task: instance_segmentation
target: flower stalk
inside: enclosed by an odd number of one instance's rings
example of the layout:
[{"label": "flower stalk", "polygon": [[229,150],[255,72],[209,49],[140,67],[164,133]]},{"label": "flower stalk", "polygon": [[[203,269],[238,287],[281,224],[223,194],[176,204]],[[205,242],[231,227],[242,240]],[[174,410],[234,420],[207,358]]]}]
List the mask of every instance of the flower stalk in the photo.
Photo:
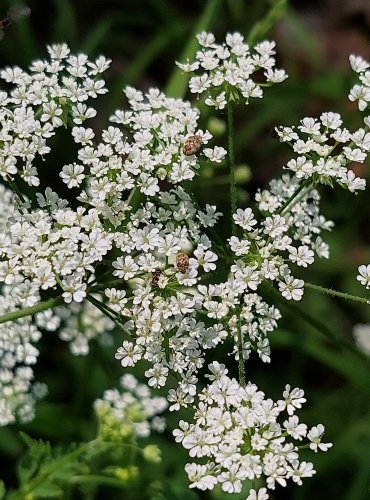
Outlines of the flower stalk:
[{"label": "flower stalk", "polygon": [[230,191],[231,213],[231,222],[232,234],[235,235],[236,233],[236,226],[234,221],[233,216],[236,211],[237,197],[236,191],[235,170],[234,142],[234,114],[233,103],[229,101],[227,108],[227,119],[228,141],[228,154],[230,173]]},{"label": "flower stalk", "polygon": [[8,322],[17,320],[17,319],[32,315],[50,309],[57,307],[63,303],[63,299],[60,295],[58,297],[41,302],[38,303],[33,306],[9,312],[4,314],[0,316],[0,324]]}]

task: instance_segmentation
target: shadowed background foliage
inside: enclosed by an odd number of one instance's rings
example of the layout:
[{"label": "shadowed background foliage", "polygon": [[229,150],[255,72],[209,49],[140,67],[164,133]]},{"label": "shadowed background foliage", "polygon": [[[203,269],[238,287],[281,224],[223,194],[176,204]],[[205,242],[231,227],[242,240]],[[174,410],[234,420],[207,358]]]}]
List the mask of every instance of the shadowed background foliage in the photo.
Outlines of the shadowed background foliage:
[{"label": "shadowed background foliage", "polygon": [[[239,206],[246,206],[256,189],[265,186],[272,176],[280,175],[282,167],[289,157],[289,150],[269,135],[273,126],[297,124],[301,118],[330,110],[341,112],[348,127],[359,125],[359,116],[346,98],[352,82],[347,55],[354,53],[370,58],[370,4],[368,0],[318,0],[314,1],[254,0],[44,0],[29,1],[26,5],[4,0],[0,4],[1,31],[0,54],[1,67],[16,64],[25,67],[35,58],[45,57],[45,44],[66,41],[72,49],[94,56],[102,54],[114,60],[106,76],[110,93],[100,98],[97,117],[91,124],[96,131],[102,130],[112,110],[125,105],[121,88],[132,84],[141,89],[158,86],[174,96],[186,97],[186,78],[174,65],[174,61],[191,57],[195,49],[194,34],[202,29],[213,31],[220,39],[229,31],[240,31],[250,43],[269,37],[277,41],[279,66],[286,69],[290,78],[282,84],[269,89],[264,100],[238,110],[236,117],[236,157],[238,162]],[[247,377],[273,398],[278,398],[287,382],[304,388],[309,402],[301,414],[304,422],[311,425],[322,421],[334,446],[327,454],[306,458],[314,461],[318,474],[303,485],[276,490],[270,498],[302,500],[313,498],[363,500],[370,498],[370,362],[353,345],[352,332],[353,324],[370,322],[370,308],[336,299],[307,290],[301,303],[293,306],[285,302],[276,302],[284,316],[272,338],[273,352],[271,365],[264,365],[254,357],[246,363]],[[36,419],[27,426],[0,429],[0,444],[2,479],[10,486],[16,486],[15,464],[23,452],[23,445],[18,435],[19,430],[59,445],[91,438],[95,424],[91,411],[92,402],[106,389],[115,385],[123,370],[114,357],[115,348],[120,344],[121,334],[116,330],[114,347],[105,349],[93,344],[89,357],[72,357],[67,346],[50,333],[40,343],[41,355],[35,377],[49,385],[49,396],[38,405]],[[317,263],[301,276],[310,282],[360,295],[365,293],[356,280],[358,265],[370,262],[370,218],[367,192],[355,196],[347,192],[323,188],[322,212],[337,225],[334,232],[325,236],[331,247],[331,260]],[[154,439],[161,446],[163,459],[160,465],[142,465],[139,475],[124,494],[113,489],[101,489],[89,498],[174,500],[226,498],[222,492],[202,493],[188,490],[183,465],[188,457],[170,438],[178,416],[170,414],[167,433]],[[228,169],[226,165],[213,170],[203,168],[193,188],[201,204],[211,200],[225,215],[219,229],[225,240],[229,235]],[[67,134],[53,138],[54,151],[42,166],[42,183],[57,186],[59,168],[73,158],[75,149]],[[202,125],[213,132],[219,145],[226,144],[224,116],[215,117],[199,104],[204,112]],[[216,359],[227,363],[233,376],[238,373],[235,364],[221,348]],[[369,165],[353,165],[357,173],[368,178]],[[134,370],[139,378],[143,369]]]}]

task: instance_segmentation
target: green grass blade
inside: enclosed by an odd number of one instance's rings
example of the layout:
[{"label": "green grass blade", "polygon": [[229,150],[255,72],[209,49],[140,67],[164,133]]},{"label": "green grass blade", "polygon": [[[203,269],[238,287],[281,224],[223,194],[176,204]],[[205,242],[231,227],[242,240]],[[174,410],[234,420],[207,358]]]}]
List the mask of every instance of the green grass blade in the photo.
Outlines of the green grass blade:
[{"label": "green grass blade", "polygon": [[113,25],[115,20],[114,16],[106,16],[100,20],[96,25],[92,27],[87,35],[81,45],[81,51],[90,55],[95,55],[96,50],[103,40],[108,37]]},{"label": "green grass blade", "polygon": [[159,30],[155,36],[141,53],[137,55],[132,63],[123,74],[123,76],[115,86],[111,94],[109,106],[112,110],[116,108],[122,99],[122,89],[127,85],[131,85],[136,83],[149,65],[168,47],[179,34],[179,25],[173,25],[171,28]]},{"label": "green grass blade", "polygon": [[68,44],[73,48],[76,47],[77,37],[77,25],[76,12],[75,8],[73,4],[70,0],[54,0],[54,4],[57,12],[53,27],[53,37],[55,41],[64,41]]},{"label": "green grass blade", "polygon": [[[196,34],[203,31],[207,31],[212,25],[214,20],[221,5],[221,0],[209,0],[203,13],[181,55],[179,61],[184,62],[188,59],[190,60],[194,58],[196,52],[198,47],[198,43],[195,37]],[[171,97],[184,97],[187,88],[188,78],[188,74],[185,74],[180,68],[176,67],[173,72],[165,89],[165,94]]]},{"label": "green grass blade", "polygon": [[279,20],[286,14],[287,8],[287,0],[274,0],[272,7],[268,11],[264,18],[257,22],[251,29],[247,39],[248,44],[252,46],[263,39],[266,35]]}]

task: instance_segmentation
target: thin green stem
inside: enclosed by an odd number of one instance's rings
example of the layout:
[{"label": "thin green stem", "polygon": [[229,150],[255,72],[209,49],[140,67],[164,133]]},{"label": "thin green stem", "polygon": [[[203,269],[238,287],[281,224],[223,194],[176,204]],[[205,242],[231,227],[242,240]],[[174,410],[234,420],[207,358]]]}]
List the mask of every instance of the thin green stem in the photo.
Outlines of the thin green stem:
[{"label": "thin green stem", "polygon": [[137,190],[137,189],[135,186],[131,191],[127,200],[128,205],[131,205]]},{"label": "thin green stem", "polygon": [[75,475],[70,479],[70,483],[81,484],[86,483],[91,484],[104,485],[102,484],[120,488],[126,488],[127,486],[126,482],[121,479],[107,476],[99,475],[95,475],[89,474],[91,475]]},{"label": "thin green stem", "polygon": [[25,203],[25,199],[23,195],[19,189],[18,188],[16,184],[12,179],[8,178],[7,180],[11,188],[15,193],[18,197],[22,203]]},{"label": "thin green stem", "polygon": [[272,298],[276,298],[283,307],[302,319],[318,331],[320,332],[335,343],[340,345],[360,357],[360,358],[368,360],[367,355],[358,349],[355,344],[342,336],[335,331],[332,331],[325,323],[315,316],[310,315],[309,313],[300,306],[290,301],[285,300],[272,284],[266,282],[266,285],[269,285],[264,288],[265,293]]},{"label": "thin green stem", "polygon": [[325,294],[333,296],[342,298],[347,300],[356,301],[354,302],[364,303],[368,305],[370,304],[370,299],[353,295],[335,290],[324,287],[317,285],[305,282],[305,287],[308,288],[318,291]]},{"label": "thin green stem", "polygon": [[245,374],[244,360],[243,351],[243,337],[241,329],[240,319],[240,315],[239,314],[237,321],[238,343],[238,368],[239,382],[242,387],[246,387]]},{"label": "thin green stem", "polygon": [[115,279],[110,281],[97,284],[92,287],[91,286],[90,292],[92,293],[103,290],[108,287],[112,287],[118,285],[123,285],[126,283],[121,279],[123,278],[118,278],[120,279]]},{"label": "thin green stem", "polygon": [[236,211],[237,198],[236,193],[235,170],[234,144],[234,139],[233,106],[232,102],[229,102],[227,109],[227,119],[228,141],[228,153],[230,172],[230,189],[231,211],[231,218],[232,234],[235,235],[236,233],[236,226],[234,221],[233,216]]},{"label": "thin green stem", "polygon": [[306,179],[308,180],[305,180],[287,201],[282,205],[278,211],[278,214],[284,216],[292,206],[298,202],[313,186],[313,183],[311,179]]},{"label": "thin green stem", "polygon": [[87,299],[87,300],[93,304],[96,307],[105,315],[115,323],[121,328],[122,328],[122,326],[118,313],[112,310],[102,302],[96,299],[92,296],[88,294]]},{"label": "thin green stem", "polygon": [[17,319],[35,314],[41,312],[45,310],[54,308],[63,303],[63,298],[64,297],[60,296],[55,298],[47,300],[48,301],[41,302],[33,306],[21,309],[6,313],[0,316],[0,324],[10,321],[13,321]]}]

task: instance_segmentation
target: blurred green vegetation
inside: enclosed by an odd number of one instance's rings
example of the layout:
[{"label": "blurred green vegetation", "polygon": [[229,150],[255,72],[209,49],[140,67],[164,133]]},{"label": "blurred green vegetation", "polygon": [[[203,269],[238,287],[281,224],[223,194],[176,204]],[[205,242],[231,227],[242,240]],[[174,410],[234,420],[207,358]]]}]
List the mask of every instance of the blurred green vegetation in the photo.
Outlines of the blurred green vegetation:
[{"label": "blurred green vegetation", "polygon": [[[283,0],[79,0],[29,0],[30,15],[16,19],[5,28],[0,46],[0,66],[17,64],[25,67],[35,58],[44,57],[46,43],[65,41],[75,50],[109,57],[114,61],[106,77],[111,92],[100,100],[98,117],[92,125],[97,130],[103,128],[110,113],[117,107],[124,107],[122,88],[128,84],[144,89],[154,85],[164,88],[173,96],[184,96],[186,89],[186,78],[174,65],[174,61],[191,57],[195,50],[194,33],[209,29],[222,38],[227,31],[241,31],[251,43],[269,36],[277,41],[279,65],[288,71],[290,79],[266,92],[265,100],[236,111],[236,156],[239,163],[239,204],[244,206],[259,187],[265,186],[271,177],[281,174],[281,169],[288,158],[289,150],[270,137],[269,132],[275,125],[296,125],[303,116],[316,116],[326,109],[341,112],[348,126],[357,126],[358,116],[345,98],[352,83],[347,56],[354,51],[365,57],[370,57],[368,2],[343,1],[287,2]],[[278,398],[287,383],[304,387],[309,402],[301,415],[307,424],[323,423],[327,429],[327,438],[335,444],[328,453],[317,456],[307,455],[319,472],[300,487],[294,486],[272,492],[271,498],[293,500],[323,499],[364,500],[370,498],[370,362],[353,348],[352,327],[359,322],[370,322],[370,308],[336,299],[307,290],[301,304],[293,307],[286,303],[276,302],[283,314],[279,330],[272,335],[273,354],[271,365],[264,365],[253,357],[246,365],[247,376],[271,397]],[[95,424],[91,408],[92,403],[105,389],[115,385],[123,370],[114,358],[114,350],[93,345],[87,358],[71,356],[66,345],[49,333],[40,343],[41,357],[35,376],[49,385],[49,396],[38,405],[37,419],[21,429],[36,438],[47,439],[58,445],[92,438]],[[365,292],[355,279],[358,265],[370,262],[370,217],[367,194],[355,196],[344,191],[323,189],[322,212],[337,223],[334,232],[325,236],[331,247],[331,260],[317,263],[301,276],[310,282],[360,295]],[[210,494],[188,490],[183,466],[187,459],[183,450],[172,441],[171,430],[181,415],[169,414],[167,433],[154,439],[162,448],[163,462],[158,465],[142,465],[136,485],[123,494],[113,489],[101,489],[94,498],[171,500],[218,499],[226,497],[220,493]],[[221,165],[216,171],[203,169],[194,187],[200,204],[211,200],[226,214],[219,229],[226,239],[229,229],[228,171]],[[17,425],[0,430],[0,446],[3,479],[10,486],[16,486],[15,464],[24,450]],[[67,163],[64,136],[54,140],[54,153],[43,166],[43,183],[52,186],[61,163]],[[204,107],[202,126],[212,129],[217,144],[224,145],[226,140],[222,114],[217,120]],[[8,8],[19,9],[20,3],[3,0],[0,5],[0,18],[6,16]],[[238,368],[232,365],[226,349],[218,350],[217,359],[228,364],[235,376]],[[367,167],[357,165],[357,172],[368,178]],[[121,333],[117,330],[115,341],[119,346]],[[142,365],[134,372],[141,377]]]}]

